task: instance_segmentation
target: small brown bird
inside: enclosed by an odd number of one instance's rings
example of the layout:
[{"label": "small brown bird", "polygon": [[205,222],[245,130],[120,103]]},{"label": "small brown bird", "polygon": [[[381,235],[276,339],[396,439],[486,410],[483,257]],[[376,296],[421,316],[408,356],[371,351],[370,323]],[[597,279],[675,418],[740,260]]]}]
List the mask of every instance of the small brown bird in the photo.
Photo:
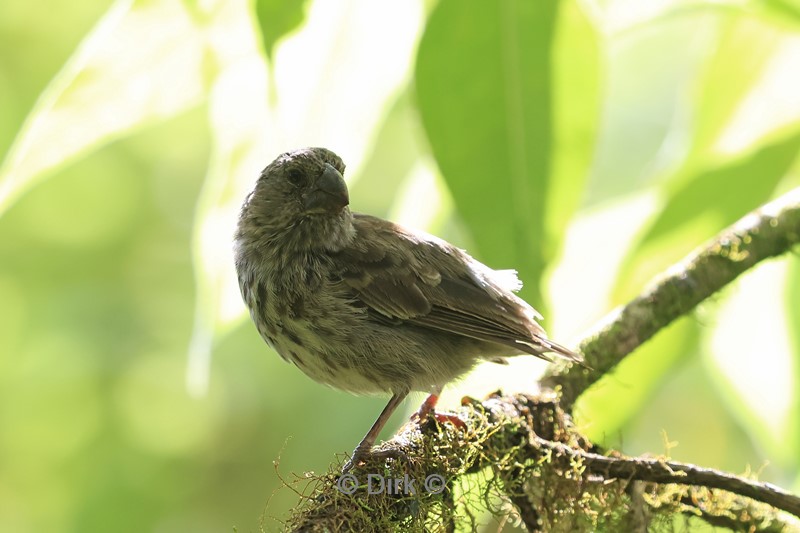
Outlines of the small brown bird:
[{"label": "small brown bird", "polygon": [[531,306],[512,293],[522,287],[514,271],[494,271],[452,245],[433,236],[382,219],[350,211],[348,191],[343,176],[345,165],[335,153],[323,148],[308,148],[282,154],[264,169],[243,205],[235,237],[235,259],[241,293],[260,334],[281,356],[316,381],[354,393],[392,393],[391,399],[356,449],[345,471],[367,456],[386,421],[411,390],[431,392],[418,413],[423,418],[432,410],[444,385],[483,360],[504,363],[503,356],[530,354],[549,361],[548,352],[580,363],[579,355],[549,340],[536,319],[541,318]]}]

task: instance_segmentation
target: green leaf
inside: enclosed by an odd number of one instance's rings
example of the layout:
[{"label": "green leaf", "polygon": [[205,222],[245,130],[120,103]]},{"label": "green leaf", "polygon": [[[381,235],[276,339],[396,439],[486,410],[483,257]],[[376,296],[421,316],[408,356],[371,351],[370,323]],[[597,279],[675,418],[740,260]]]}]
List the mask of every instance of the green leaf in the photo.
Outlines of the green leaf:
[{"label": "green leaf", "polygon": [[793,24],[800,24],[800,3],[796,0],[766,0],[757,7],[765,8],[770,12],[778,16],[786,23]]},{"label": "green leaf", "polygon": [[[433,10],[419,48],[416,69],[416,87],[422,120],[435,157],[455,200],[457,210],[467,223],[477,245],[476,254],[497,268],[518,268],[527,283],[526,297],[541,303],[538,279],[554,252],[553,242],[559,235],[580,194],[585,171],[593,146],[596,119],[597,65],[596,35],[573,6],[561,7],[559,3],[510,0],[488,3],[443,0]],[[565,158],[566,150],[575,150],[573,164]],[[551,197],[560,201],[547,203]]]},{"label": "green leaf", "polygon": [[667,327],[625,359],[610,373],[605,376],[580,397],[574,409],[577,425],[585,425],[585,434],[594,441],[614,445],[608,441],[616,439],[619,432],[629,419],[643,409],[663,381],[665,375],[698,348],[699,329],[696,322],[684,317]]},{"label": "green leaf", "polygon": [[563,2],[560,8],[554,45],[553,80],[553,130],[552,167],[548,182],[549,187],[546,205],[546,230],[547,246],[545,253],[547,260],[557,253],[556,244],[563,242],[563,234],[570,218],[582,199],[585,184],[594,158],[599,126],[601,99],[601,69],[599,37],[577,2]]},{"label": "green leaf", "polygon": [[797,425],[796,410],[796,397],[797,383],[794,378],[797,373],[793,368],[791,343],[789,330],[796,328],[796,324],[789,322],[791,315],[784,304],[783,298],[787,293],[787,274],[791,258],[783,257],[777,260],[761,262],[724,291],[717,300],[719,304],[714,315],[714,329],[708,329],[707,351],[713,356],[708,359],[707,371],[731,417],[748,430],[752,439],[771,461],[783,468],[791,468],[797,465],[797,448],[792,443]]},{"label": "green leaf", "polygon": [[[796,256],[789,261],[785,299],[787,328],[793,353],[794,363],[794,394],[793,403],[787,420],[789,440],[786,444],[787,449],[800,450],[800,330],[797,326],[800,322],[800,261]],[[794,466],[800,468],[800,458]]]},{"label": "green leaf", "polygon": [[0,169],[0,213],[7,209],[18,196],[32,185],[37,177],[136,127],[171,117],[199,103],[205,94],[204,81],[207,67],[203,35],[181,3],[165,0],[133,2],[118,0],[102,18],[42,94],[21,129]]},{"label": "green leaf", "polygon": [[644,284],[662,270],[681,259],[695,247],[769,199],[779,182],[790,169],[800,150],[800,131],[764,147],[753,154],[723,166],[708,168],[666,194],[667,198],[664,207],[651,223],[620,269],[616,290],[616,301],[623,301],[628,297],[639,292]]},{"label": "green leaf", "polygon": [[415,107],[408,91],[404,91],[387,112],[383,122],[375,132],[368,158],[361,167],[358,176],[348,176],[351,203],[358,211],[386,218],[398,199],[398,195],[404,183],[422,157],[420,153],[420,144],[415,134],[418,127]]},{"label": "green leaf", "polygon": [[745,98],[760,81],[766,66],[782,41],[783,33],[774,26],[757,17],[747,15],[738,10],[731,11],[720,11],[721,27],[715,51],[699,79],[694,100],[694,129],[691,149],[685,168],[690,170],[698,161],[709,156],[715,144],[738,110]]},{"label": "green leaf", "polygon": [[306,0],[255,0],[255,17],[260,31],[262,44],[264,52],[271,62],[273,58],[275,46],[279,39],[301,25],[305,17]]}]

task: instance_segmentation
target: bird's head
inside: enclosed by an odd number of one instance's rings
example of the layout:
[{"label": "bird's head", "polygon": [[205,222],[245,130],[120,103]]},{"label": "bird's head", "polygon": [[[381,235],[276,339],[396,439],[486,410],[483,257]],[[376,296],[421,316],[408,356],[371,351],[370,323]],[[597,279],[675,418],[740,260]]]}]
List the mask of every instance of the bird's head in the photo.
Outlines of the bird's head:
[{"label": "bird's head", "polygon": [[251,194],[243,206],[240,227],[244,224],[259,232],[280,233],[289,229],[295,229],[304,234],[316,235],[322,238],[337,225],[343,226],[350,223],[349,194],[343,175],[345,165],[339,156],[326,148],[312,147],[284,153],[279,156],[263,170]]}]

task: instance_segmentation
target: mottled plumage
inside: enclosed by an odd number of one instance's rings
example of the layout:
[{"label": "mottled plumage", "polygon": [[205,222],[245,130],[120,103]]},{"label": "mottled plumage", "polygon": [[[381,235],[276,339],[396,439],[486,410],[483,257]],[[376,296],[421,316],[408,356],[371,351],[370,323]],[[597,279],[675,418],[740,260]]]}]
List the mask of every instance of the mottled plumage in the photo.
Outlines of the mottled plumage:
[{"label": "mottled plumage", "polygon": [[[428,391],[437,396],[444,385],[483,360],[503,361],[501,357],[528,353],[549,360],[548,352],[579,361],[577,354],[548,340],[543,329],[535,322],[539,315],[532,307],[512,293],[521,287],[513,271],[494,271],[441,239],[375,217],[350,212],[348,193],[343,179],[344,163],[331,151],[321,148],[309,148],[283,154],[265,168],[242,209],[235,238],[235,259],[242,295],[261,336],[286,360],[293,363],[315,381],[355,393],[394,393],[391,402],[357,449],[353,461],[367,453],[391,412],[411,390]],[[425,403],[432,408],[436,398]]]}]

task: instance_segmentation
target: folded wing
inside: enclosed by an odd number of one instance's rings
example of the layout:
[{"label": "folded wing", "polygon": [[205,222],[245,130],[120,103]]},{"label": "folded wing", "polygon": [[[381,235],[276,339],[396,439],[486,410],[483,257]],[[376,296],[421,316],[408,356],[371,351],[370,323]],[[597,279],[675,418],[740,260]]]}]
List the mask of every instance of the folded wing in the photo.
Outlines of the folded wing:
[{"label": "folded wing", "polygon": [[537,321],[538,313],[511,291],[520,287],[516,277],[507,271],[494,271],[476,261],[461,250],[435,237],[366,215],[354,214],[354,223],[358,234],[352,245],[334,255],[336,273],[357,299],[379,320],[387,324],[407,323],[508,346],[511,354],[528,353],[550,361],[546,354],[551,353],[576,361],[581,361],[577,354],[549,340]]}]

